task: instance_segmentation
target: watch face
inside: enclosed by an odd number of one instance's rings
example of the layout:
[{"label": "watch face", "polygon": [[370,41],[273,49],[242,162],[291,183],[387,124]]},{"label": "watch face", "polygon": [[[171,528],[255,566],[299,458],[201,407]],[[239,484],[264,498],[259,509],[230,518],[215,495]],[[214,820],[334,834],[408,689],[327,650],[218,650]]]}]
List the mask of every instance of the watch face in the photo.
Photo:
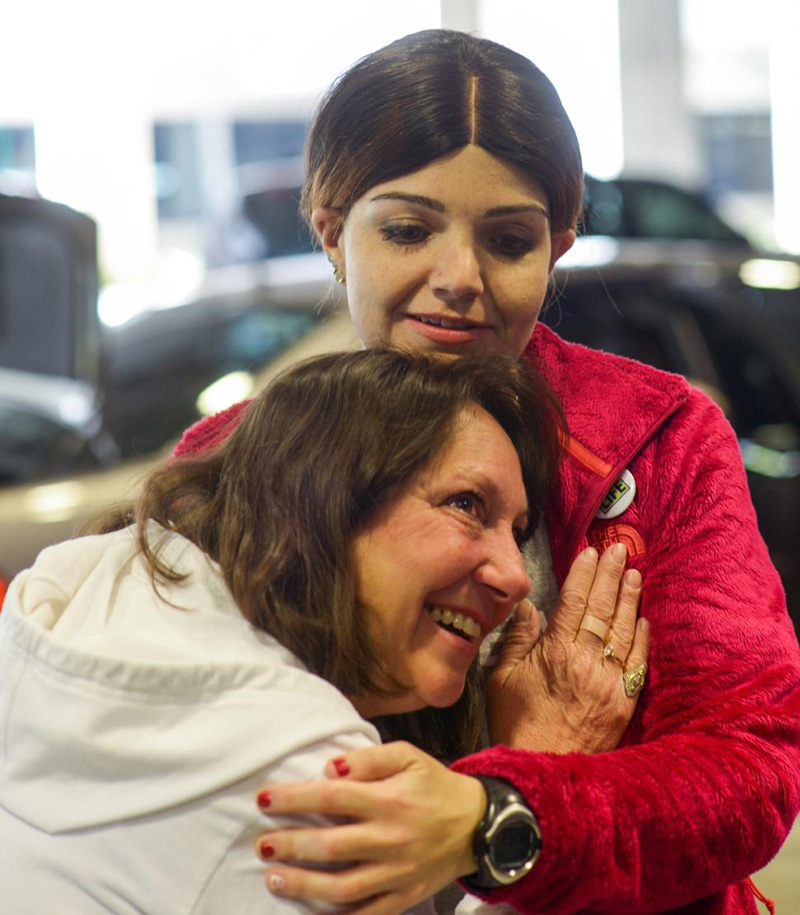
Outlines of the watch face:
[{"label": "watch face", "polygon": [[490,852],[493,863],[498,867],[504,870],[513,870],[521,867],[530,861],[538,846],[538,839],[528,823],[513,823],[504,826],[494,839]]}]

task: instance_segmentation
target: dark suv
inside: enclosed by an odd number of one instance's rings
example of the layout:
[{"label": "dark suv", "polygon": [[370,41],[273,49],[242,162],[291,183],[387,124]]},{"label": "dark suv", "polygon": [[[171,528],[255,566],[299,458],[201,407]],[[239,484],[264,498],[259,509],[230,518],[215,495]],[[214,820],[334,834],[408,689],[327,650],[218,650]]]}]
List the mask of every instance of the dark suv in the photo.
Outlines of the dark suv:
[{"label": "dark suv", "polygon": [[690,243],[618,242],[610,239],[588,238],[579,240],[568,264],[559,269],[543,320],[565,338],[636,359],[682,375],[711,395],[722,407],[737,434],[761,530],[784,581],[794,621],[800,629],[800,260]]}]

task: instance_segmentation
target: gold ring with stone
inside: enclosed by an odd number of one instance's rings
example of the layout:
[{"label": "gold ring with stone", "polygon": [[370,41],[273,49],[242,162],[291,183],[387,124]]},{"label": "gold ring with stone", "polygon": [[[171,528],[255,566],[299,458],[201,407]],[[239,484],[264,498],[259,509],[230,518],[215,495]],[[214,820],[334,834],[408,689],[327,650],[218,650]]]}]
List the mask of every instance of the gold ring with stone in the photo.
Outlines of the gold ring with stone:
[{"label": "gold ring with stone", "polygon": [[644,688],[647,669],[647,664],[641,664],[632,670],[623,672],[623,680],[626,695],[631,698],[637,696]]},{"label": "gold ring with stone", "polygon": [[602,655],[604,659],[608,659],[613,660],[621,664],[624,664],[623,660],[617,656],[614,652],[614,648],[613,644],[609,643],[603,649]]}]

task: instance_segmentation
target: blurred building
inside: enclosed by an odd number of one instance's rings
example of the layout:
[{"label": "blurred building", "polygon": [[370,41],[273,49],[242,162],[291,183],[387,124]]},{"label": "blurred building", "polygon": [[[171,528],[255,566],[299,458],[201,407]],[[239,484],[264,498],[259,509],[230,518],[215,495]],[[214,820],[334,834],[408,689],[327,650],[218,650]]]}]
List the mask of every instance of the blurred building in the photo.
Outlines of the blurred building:
[{"label": "blurred building", "polygon": [[[292,189],[303,177],[299,156],[310,114],[320,93],[340,71],[361,55],[409,31],[442,25],[474,31],[512,46],[538,63],[556,83],[581,139],[587,171],[601,178],[624,174],[666,179],[708,193],[737,228],[762,245],[800,251],[795,215],[800,198],[795,162],[800,158],[800,113],[793,88],[800,83],[800,60],[789,43],[800,31],[800,5],[794,0],[769,0],[755,14],[746,0],[466,0],[408,0],[400,10],[386,5],[378,17],[370,0],[255,5],[233,0],[211,14],[184,0],[143,0],[132,18],[97,0],[78,0],[67,7],[44,0],[33,0],[4,15],[5,48],[0,61],[1,83],[16,90],[0,95],[0,192],[34,191],[93,215],[99,225],[101,269],[106,280],[165,282],[172,293],[194,280],[202,266],[286,252],[286,239],[273,243],[245,213],[247,196]],[[301,226],[296,227],[298,251],[308,244]]]}]

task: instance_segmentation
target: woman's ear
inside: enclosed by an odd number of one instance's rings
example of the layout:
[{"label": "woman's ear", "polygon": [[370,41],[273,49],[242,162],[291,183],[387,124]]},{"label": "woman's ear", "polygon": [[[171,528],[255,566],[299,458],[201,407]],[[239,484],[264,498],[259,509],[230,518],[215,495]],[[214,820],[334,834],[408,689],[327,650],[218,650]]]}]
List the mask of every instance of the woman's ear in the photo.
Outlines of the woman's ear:
[{"label": "woman's ear", "polygon": [[576,238],[576,232],[572,229],[565,229],[551,233],[551,253],[549,271],[552,271],[557,261],[570,250]]},{"label": "woman's ear", "polygon": [[321,244],[322,248],[328,259],[341,268],[343,267],[343,257],[340,248],[340,241],[343,224],[342,212],[339,208],[319,207],[312,210],[311,221]]}]

